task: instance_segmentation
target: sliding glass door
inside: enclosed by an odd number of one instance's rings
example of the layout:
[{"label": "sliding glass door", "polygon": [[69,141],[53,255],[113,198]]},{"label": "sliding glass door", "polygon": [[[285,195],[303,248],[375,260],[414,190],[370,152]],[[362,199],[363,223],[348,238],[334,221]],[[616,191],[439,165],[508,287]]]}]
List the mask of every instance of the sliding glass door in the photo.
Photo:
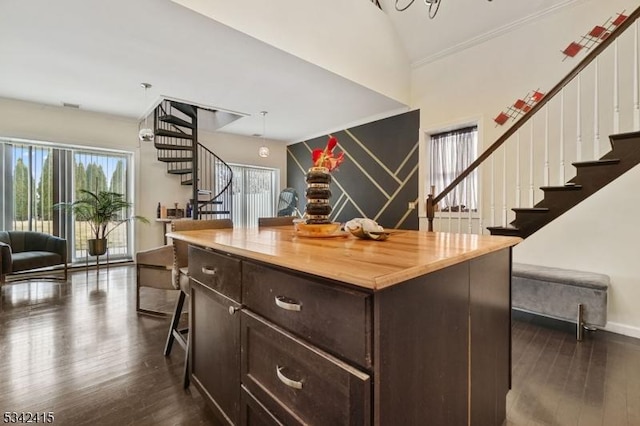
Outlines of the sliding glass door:
[{"label": "sliding glass door", "polygon": [[250,166],[236,165],[231,165],[233,172],[233,201],[232,210],[234,227],[256,227],[258,224],[258,218],[275,216],[276,210],[276,203],[279,192],[278,187],[279,178],[277,169],[258,168]]},{"label": "sliding glass door", "polygon": [[[0,190],[2,191],[0,213],[0,230],[25,230],[42,232],[65,237],[69,243],[70,261],[79,261],[87,258],[86,242],[90,235],[89,223],[75,221],[71,214],[54,208],[54,204],[61,202],[69,202],[77,199],[81,188],[93,191],[107,190],[123,194],[131,202],[133,198],[130,173],[132,154],[124,152],[88,149],[22,141],[0,139]],[[128,258],[132,256],[132,234],[127,223],[109,234],[109,258]]]}]

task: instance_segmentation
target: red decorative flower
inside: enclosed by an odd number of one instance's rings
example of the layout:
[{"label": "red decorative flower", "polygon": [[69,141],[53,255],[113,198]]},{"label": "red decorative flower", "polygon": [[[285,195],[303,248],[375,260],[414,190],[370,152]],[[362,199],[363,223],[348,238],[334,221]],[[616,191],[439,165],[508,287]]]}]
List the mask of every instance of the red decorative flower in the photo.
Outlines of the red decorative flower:
[{"label": "red decorative flower", "polygon": [[337,155],[334,155],[333,151],[338,143],[337,138],[332,136],[328,138],[327,146],[323,149],[314,149],[312,152],[312,159],[314,167],[323,167],[327,168],[330,172],[336,169],[344,160],[344,151]]}]

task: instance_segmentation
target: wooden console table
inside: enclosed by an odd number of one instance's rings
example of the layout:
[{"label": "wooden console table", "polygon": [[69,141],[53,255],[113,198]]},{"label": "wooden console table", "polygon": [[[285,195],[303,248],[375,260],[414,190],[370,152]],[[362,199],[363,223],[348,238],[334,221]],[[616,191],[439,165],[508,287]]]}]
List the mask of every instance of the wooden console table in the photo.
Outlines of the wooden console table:
[{"label": "wooden console table", "polygon": [[506,395],[510,386],[510,298],[511,248],[520,238],[398,231],[385,242],[358,240],[352,237],[315,239],[296,237],[291,226],[275,228],[191,231],[167,234],[190,243],[189,271],[191,276],[190,313],[190,377],[222,422],[227,424],[412,425],[501,425],[506,416]]}]

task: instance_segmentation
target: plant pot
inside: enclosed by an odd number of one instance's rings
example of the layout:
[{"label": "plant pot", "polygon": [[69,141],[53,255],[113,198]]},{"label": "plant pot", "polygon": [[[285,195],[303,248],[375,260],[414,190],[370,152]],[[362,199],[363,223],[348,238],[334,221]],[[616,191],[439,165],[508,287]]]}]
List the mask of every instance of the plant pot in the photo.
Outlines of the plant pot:
[{"label": "plant pot", "polygon": [[102,239],[90,239],[86,242],[88,242],[88,251],[89,255],[94,256],[104,255],[107,250],[107,238]]}]

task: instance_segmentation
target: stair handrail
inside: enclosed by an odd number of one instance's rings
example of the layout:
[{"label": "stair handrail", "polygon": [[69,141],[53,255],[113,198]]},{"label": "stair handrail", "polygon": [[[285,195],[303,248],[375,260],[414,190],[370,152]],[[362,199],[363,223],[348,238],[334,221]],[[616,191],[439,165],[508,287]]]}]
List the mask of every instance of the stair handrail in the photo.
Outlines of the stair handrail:
[{"label": "stair handrail", "polygon": [[217,198],[227,190],[233,181],[233,170],[226,162],[205,146],[198,141],[197,145],[209,154],[216,158],[219,161],[229,170],[230,178],[222,190],[221,189],[218,193],[211,197],[209,201],[215,200]]},{"label": "stair handrail", "polygon": [[428,222],[428,231],[433,233],[433,222],[435,215],[435,206],[478,167],[509,139],[513,135],[535,114],[564,88],[568,84],[577,76],[606,49],[640,17],[640,5],[622,23],[612,30],[609,36],[601,42],[589,53],[557,84],[544,95],[529,111],[525,113],[474,161],[463,171],[445,188],[436,196],[432,193],[428,194],[426,202],[426,210]]}]

